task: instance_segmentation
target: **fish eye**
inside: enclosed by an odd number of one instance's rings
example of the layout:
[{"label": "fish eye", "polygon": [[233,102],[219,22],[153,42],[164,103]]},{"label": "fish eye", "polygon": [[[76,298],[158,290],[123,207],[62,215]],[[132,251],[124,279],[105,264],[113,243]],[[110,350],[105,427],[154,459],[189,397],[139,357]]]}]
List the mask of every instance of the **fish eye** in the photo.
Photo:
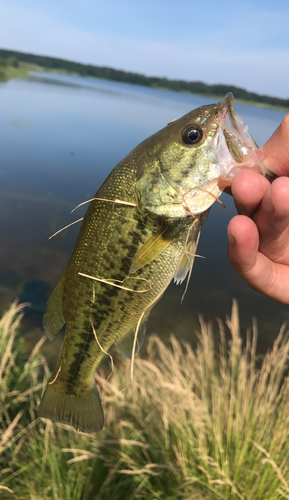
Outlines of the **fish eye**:
[{"label": "fish eye", "polygon": [[183,131],[182,136],[182,140],[187,144],[196,144],[201,141],[202,137],[203,137],[203,133],[202,129],[196,126],[190,126]]}]

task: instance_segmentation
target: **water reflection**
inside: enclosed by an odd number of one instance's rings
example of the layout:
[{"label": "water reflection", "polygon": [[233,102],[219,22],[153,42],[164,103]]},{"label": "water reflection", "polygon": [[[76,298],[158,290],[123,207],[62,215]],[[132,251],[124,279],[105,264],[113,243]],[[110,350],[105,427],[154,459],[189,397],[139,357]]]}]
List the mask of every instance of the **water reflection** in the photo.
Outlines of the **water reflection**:
[{"label": "water reflection", "polygon": [[[142,140],[163,127],[166,123],[211,100],[202,97],[97,80],[59,75],[35,76],[32,80],[14,80],[0,85],[1,114],[0,119],[0,143],[1,159],[0,182],[0,232],[1,236],[0,257],[0,308],[2,312],[16,296],[23,296],[27,283],[36,282],[41,286],[53,287],[59,278],[72,251],[79,227],[73,226],[48,242],[48,236],[83,215],[86,206],[70,216],[71,209],[79,203],[92,197],[115,164]],[[284,319],[288,321],[287,307],[267,299],[248,288],[233,271],[226,255],[226,226],[235,210],[230,196],[222,195],[226,209],[215,203],[202,232],[198,252],[206,258],[196,260],[187,296],[181,306],[182,286],[170,285],[164,297],[153,310],[148,325],[148,331],[154,331],[165,339],[171,332],[192,341],[194,328],[198,326],[198,314],[202,313],[207,318],[229,314],[233,296],[239,300],[243,329],[250,325],[252,316],[256,315],[262,334],[262,348],[268,347]],[[264,143],[281,121],[285,113],[278,111],[236,104],[236,108],[258,143]],[[34,311],[38,330],[41,335],[41,311]],[[26,332],[30,331],[33,323],[30,317],[26,324]],[[60,84],[64,77],[65,85]]]}]

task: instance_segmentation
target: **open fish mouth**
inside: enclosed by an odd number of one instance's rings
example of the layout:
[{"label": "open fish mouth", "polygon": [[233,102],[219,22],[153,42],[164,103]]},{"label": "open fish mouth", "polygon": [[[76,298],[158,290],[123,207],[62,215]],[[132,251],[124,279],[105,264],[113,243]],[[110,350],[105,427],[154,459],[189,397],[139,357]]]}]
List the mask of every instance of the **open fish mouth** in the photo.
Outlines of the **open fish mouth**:
[{"label": "open fish mouth", "polygon": [[257,149],[258,147],[256,143],[252,137],[248,132],[248,126],[244,124],[241,118],[235,109],[234,104],[234,98],[232,93],[228,93],[218,104],[220,112],[220,119],[224,121],[223,129],[228,135],[228,142],[231,138],[236,144],[237,152],[236,158],[233,151],[233,155],[236,161],[241,161],[243,157],[247,155],[251,148]]},{"label": "open fish mouth", "polygon": [[[164,216],[168,214],[173,218],[181,218],[189,216],[196,216],[209,209],[220,196],[225,188],[231,186],[234,175],[241,170],[250,169],[267,176],[271,174],[256,155],[258,147],[241,118],[235,110],[233,94],[229,93],[218,103],[204,106],[192,111],[163,130],[161,144],[155,154],[154,168],[146,171],[145,175],[139,172],[136,188],[139,209],[143,213],[149,212]],[[168,146],[169,138],[173,138],[171,150]]]},{"label": "open fish mouth", "polygon": [[217,126],[212,142],[211,146],[214,156],[214,161],[210,166],[210,172],[205,183],[188,189],[183,195],[183,200],[186,212],[195,215],[199,214],[211,206],[219,197],[225,188],[231,186],[234,175],[238,172],[245,169],[251,169],[267,177],[272,179],[273,174],[265,166],[258,157],[256,153],[258,146],[248,131],[248,126],[244,124],[234,107],[234,98],[232,93],[228,93],[222,100],[215,105],[215,110]]},{"label": "open fish mouth", "polygon": [[221,187],[231,185],[233,176],[240,170],[250,168],[264,175],[268,175],[272,174],[261,161],[256,154],[258,147],[254,139],[248,131],[248,126],[244,124],[241,118],[235,109],[234,104],[234,98],[232,93],[228,93],[217,105],[219,111],[220,127],[215,136],[214,144],[217,155],[222,166],[219,183]]}]

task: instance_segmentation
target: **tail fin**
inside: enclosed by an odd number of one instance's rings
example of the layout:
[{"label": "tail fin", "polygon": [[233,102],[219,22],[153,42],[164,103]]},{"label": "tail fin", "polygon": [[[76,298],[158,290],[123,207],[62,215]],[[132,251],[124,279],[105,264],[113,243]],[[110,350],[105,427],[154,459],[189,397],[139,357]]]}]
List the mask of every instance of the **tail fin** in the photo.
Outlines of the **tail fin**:
[{"label": "tail fin", "polygon": [[38,410],[38,415],[41,417],[51,419],[52,421],[65,423],[72,426],[79,431],[88,433],[101,431],[104,421],[103,413],[99,394],[95,384],[89,389],[84,389],[80,394],[69,393],[63,392],[63,388],[60,389],[59,384],[48,384]]}]

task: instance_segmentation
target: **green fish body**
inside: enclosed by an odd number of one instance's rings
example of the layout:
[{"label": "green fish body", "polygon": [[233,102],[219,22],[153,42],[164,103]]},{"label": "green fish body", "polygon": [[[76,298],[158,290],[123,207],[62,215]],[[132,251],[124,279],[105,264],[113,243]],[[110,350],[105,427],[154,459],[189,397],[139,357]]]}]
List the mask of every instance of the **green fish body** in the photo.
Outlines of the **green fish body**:
[{"label": "green fish body", "polygon": [[233,97],[229,95],[219,103],[202,107],[169,124],[163,129],[140,144],[115,167],[96,194],[85,215],[73,253],[62,276],[49,299],[44,317],[44,327],[49,339],[53,339],[66,322],[66,333],[58,366],[51,376],[39,408],[39,415],[57,422],[64,422],[83,432],[92,432],[101,430],[104,421],[101,403],[94,379],[95,370],[104,354],[114,343],[128,359],[132,356],[135,337],[135,353],[141,348],[145,333],[145,323],[151,309],[163,293],[173,278],[178,282],[183,281],[192,263],[194,243],[213,203],[221,192],[220,178],[230,183],[231,171],[243,166],[262,169],[255,153],[256,146],[248,135],[233,106]]}]

